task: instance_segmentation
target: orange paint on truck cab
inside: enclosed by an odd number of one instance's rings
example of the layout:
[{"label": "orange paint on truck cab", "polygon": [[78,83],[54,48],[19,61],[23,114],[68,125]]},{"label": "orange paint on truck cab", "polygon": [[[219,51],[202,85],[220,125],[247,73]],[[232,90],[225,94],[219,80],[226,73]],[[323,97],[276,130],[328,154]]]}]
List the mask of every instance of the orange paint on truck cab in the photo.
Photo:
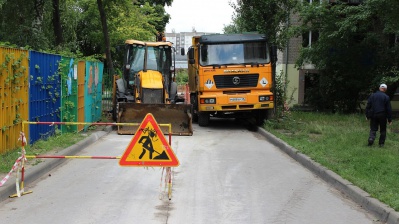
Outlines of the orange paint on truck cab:
[{"label": "orange paint on truck cab", "polygon": [[188,60],[189,64],[188,68],[190,91],[190,101],[193,105],[193,119],[198,120],[199,126],[204,126],[208,125],[210,117],[239,117],[254,118],[257,124],[262,124],[269,111],[274,108],[274,96],[271,91],[274,79],[272,69],[272,64],[269,47],[266,37],[260,34],[223,34],[221,35],[206,35],[193,37],[192,44],[188,52]]}]

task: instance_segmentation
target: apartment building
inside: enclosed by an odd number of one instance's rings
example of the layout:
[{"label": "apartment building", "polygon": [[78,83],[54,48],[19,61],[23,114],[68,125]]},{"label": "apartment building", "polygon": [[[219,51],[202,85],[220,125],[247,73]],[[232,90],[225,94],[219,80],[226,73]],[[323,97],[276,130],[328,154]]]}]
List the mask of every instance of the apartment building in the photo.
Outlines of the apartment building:
[{"label": "apartment building", "polygon": [[[286,91],[288,97],[292,97],[292,99],[288,99],[290,107],[297,104],[303,104],[305,100],[305,96],[306,88],[312,87],[313,83],[313,79],[318,72],[313,64],[305,64],[299,68],[295,68],[295,62],[299,56],[300,50],[303,47],[311,47],[313,43],[317,41],[320,33],[310,31],[302,34],[303,35],[299,37],[290,39],[286,47],[283,51],[279,52],[277,65],[276,70],[277,75],[284,75],[285,80],[287,80]],[[344,2],[350,5],[356,5],[361,4],[364,0],[303,0],[309,2],[307,3],[328,1],[330,4],[334,4],[338,1]],[[292,14],[289,21],[290,25],[294,26],[299,25],[300,21],[298,15]]]},{"label": "apartment building", "polygon": [[213,34],[215,33],[201,32],[181,32],[179,33],[165,33],[166,40],[172,42],[174,45],[176,49],[178,55],[184,55],[186,54],[189,47],[191,46],[192,42],[192,37],[195,36],[205,35],[209,34]]}]

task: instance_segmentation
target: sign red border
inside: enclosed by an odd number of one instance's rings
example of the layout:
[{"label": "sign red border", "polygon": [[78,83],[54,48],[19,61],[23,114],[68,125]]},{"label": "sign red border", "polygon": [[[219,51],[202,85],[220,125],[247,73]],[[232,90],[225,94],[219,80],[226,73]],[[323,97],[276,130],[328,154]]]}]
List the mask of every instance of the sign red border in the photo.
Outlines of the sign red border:
[{"label": "sign red border", "polygon": [[[124,154],[119,161],[119,166],[156,166],[175,167],[180,165],[178,160],[162,132],[158,124],[152,114],[148,113],[145,117],[140,125],[131,141],[125,150]],[[130,155],[134,147],[138,140],[143,135],[143,131],[147,125],[149,121],[158,135],[158,137],[165,149],[170,159],[169,161],[159,160],[153,160],[149,161],[147,160],[127,161],[128,156]]]}]

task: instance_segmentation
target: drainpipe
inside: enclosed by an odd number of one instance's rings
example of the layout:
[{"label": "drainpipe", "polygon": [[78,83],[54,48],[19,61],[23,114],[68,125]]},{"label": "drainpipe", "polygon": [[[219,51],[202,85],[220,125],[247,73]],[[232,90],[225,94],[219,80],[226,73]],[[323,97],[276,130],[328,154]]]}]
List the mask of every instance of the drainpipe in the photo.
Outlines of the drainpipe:
[{"label": "drainpipe", "polygon": [[[285,81],[286,83],[288,76],[288,68],[289,52],[289,47],[290,41],[289,39],[286,47],[286,56],[285,73]],[[290,12],[287,17],[287,27],[291,26],[290,25]],[[284,93],[286,94],[287,89],[287,85],[285,82],[284,88]]]}]

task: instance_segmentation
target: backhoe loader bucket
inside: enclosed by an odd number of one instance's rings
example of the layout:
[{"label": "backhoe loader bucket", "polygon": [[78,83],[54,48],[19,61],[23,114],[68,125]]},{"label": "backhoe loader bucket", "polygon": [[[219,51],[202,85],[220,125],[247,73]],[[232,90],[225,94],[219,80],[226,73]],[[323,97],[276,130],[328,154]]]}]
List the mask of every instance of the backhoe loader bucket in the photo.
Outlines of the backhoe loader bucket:
[{"label": "backhoe loader bucket", "polygon": [[[187,104],[147,104],[133,103],[119,102],[117,108],[117,123],[136,123],[141,124],[145,116],[149,113],[153,115],[156,121],[165,135],[169,133],[168,127],[159,125],[161,124],[171,124],[172,128],[172,135],[193,135],[191,111],[191,105]],[[118,134],[135,134],[139,125],[135,126],[127,125],[119,125],[118,128]]]}]

